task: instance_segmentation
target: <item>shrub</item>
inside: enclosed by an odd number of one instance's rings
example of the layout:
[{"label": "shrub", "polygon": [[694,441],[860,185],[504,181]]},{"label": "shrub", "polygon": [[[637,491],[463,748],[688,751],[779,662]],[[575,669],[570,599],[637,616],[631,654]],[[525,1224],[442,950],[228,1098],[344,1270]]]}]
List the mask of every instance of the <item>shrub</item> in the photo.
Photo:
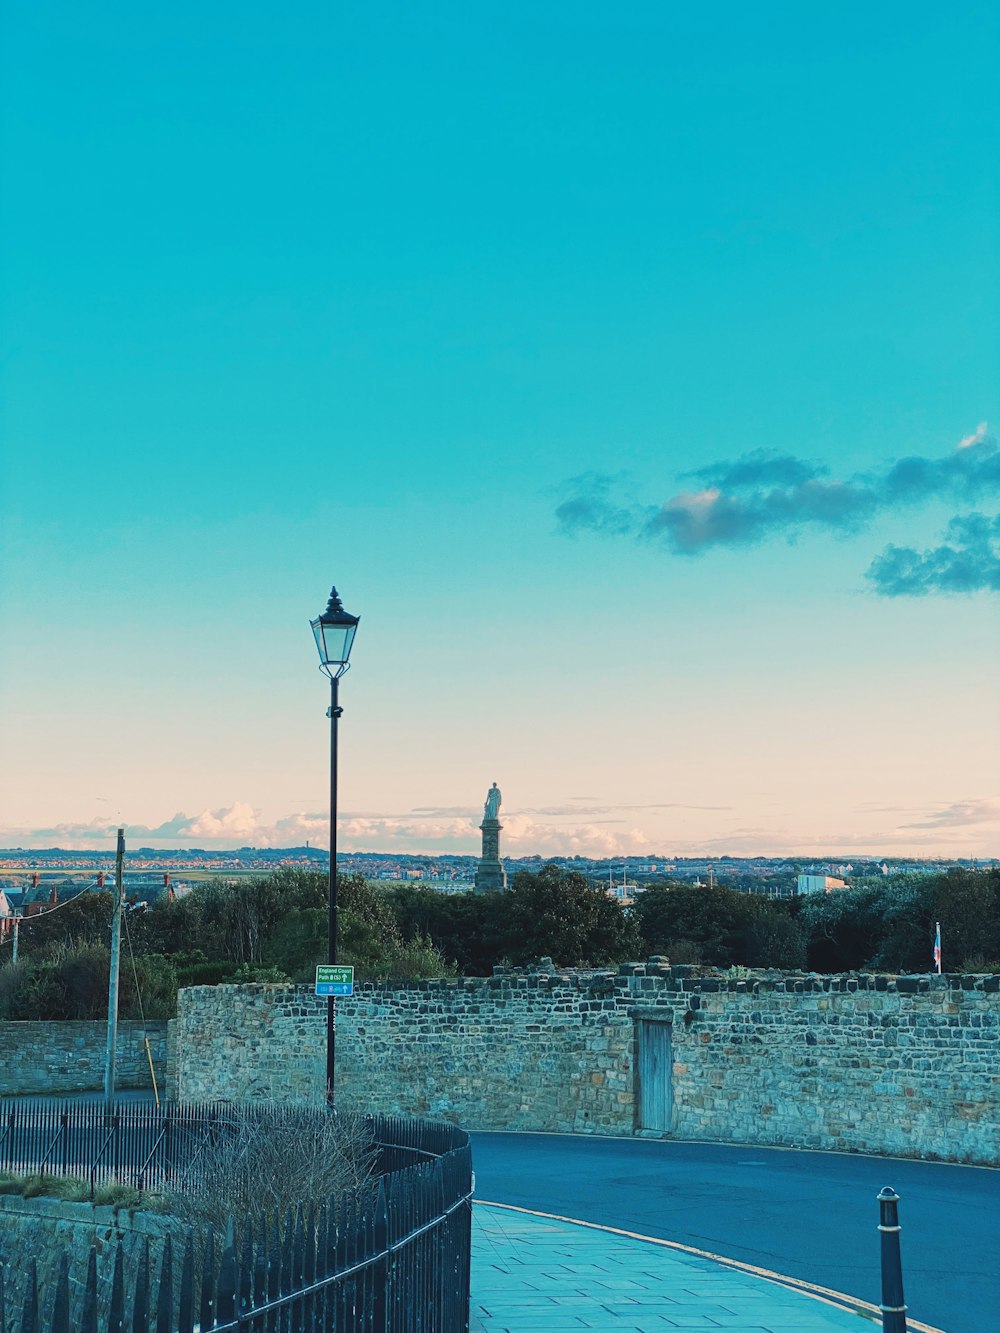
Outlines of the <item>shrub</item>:
[{"label": "shrub", "polygon": [[355,1191],[371,1173],[378,1151],[364,1118],[337,1114],[322,1108],[270,1102],[232,1106],[196,1153],[186,1174],[163,1194],[163,1210],[198,1231],[208,1222],[218,1231],[224,1231],[230,1218],[252,1223],[258,1229],[301,1205],[319,1204]]},{"label": "shrub", "polygon": [[134,1209],[150,1206],[153,1200],[153,1196],[132,1186],[115,1182],[110,1182],[96,1188],[93,1201],[97,1205],[110,1206],[116,1208]]},{"label": "shrub", "polygon": [[[678,963],[700,961],[711,966],[726,967],[733,963],[748,961],[746,939],[749,928],[771,904],[721,886],[699,887],[679,885],[656,885],[638,897],[632,912],[642,934],[647,953],[665,953]],[[681,958],[678,949],[684,943],[694,947],[699,958]]]},{"label": "shrub", "polygon": [[760,914],[749,926],[746,937],[746,960],[750,967],[798,970],[805,968],[807,957],[805,933],[797,922],[786,914],[771,910]]},{"label": "shrub", "polygon": [[88,1181],[78,1177],[43,1174],[34,1174],[20,1178],[20,1190],[13,1190],[7,1192],[19,1193],[25,1198],[52,1198],[72,1202],[88,1201],[90,1197],[90,1187]]}]

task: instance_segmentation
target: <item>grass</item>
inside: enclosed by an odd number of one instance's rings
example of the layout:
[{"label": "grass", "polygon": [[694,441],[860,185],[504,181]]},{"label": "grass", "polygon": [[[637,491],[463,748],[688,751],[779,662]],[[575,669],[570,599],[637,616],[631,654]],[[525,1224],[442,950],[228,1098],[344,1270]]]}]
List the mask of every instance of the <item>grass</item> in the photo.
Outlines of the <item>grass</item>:
[{"label": "grass", "polygon": [[45,1198],[70,1202],[92,1202],[97,1205],[131,1209],[153,1206],[154,1196],[128,1185],[112,1182],[96,1187],[92,1200],[89,1181],[81,1177],[40,1174],[20,1174],[0,1171],[0,1195],[17,1196],[27,1199]]}]

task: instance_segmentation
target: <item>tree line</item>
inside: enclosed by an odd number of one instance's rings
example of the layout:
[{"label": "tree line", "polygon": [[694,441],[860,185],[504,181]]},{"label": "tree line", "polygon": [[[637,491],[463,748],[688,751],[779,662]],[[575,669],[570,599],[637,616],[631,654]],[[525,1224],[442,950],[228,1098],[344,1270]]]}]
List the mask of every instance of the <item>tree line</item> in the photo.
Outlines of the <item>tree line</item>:
[{"label": "tree line", "polygon": [[[524,965],[546,956],[559,966],[600,966],[664,954],[674,963],[721,968],[741,966],[829,972],[868,970],[929,972],[935,922],[941,921],[945,971],[1000,971],[1000,870],[962,869],[858,881],[851,889],[776,901],[721,885],[706,888],[667,882],[653,885],[625,907],[579,872],[546,864],[536,871],[519,871],[505,895],[448,894],[411,884],[381,885],[352,872],[338,877],[339,961],[354,964],[358,980],[490,975],[496,965]],[[180,986],[257,981],[310,982],[327,949],[327,880],[322,873],[284,868],[231,885],[211,881],[179,899],[125,912],[120,990],[121,1016],[160,1018],[174,1014]],[[19,963],[0,953],[0,1019],[98,1019],[107,1013],[111,895],[89,893],[22,926]]]}]

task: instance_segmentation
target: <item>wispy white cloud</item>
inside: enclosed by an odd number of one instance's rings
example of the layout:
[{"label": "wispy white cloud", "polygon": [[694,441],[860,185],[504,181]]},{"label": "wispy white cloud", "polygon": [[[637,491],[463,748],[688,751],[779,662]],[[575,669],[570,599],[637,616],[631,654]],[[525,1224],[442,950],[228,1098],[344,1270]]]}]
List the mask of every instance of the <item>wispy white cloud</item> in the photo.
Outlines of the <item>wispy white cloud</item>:
[{"label": "wispy white cloud", "polygon": [[[129,843],[226,849],[242,846],[267,847],[300,846],[307,841],[323,846],[329,835],[328,816],[322,812],[299,812],[268,822],[249,803],[237,801],[230,806],[204,810],[193,817],[180,813],[159,826],[126,825]],[[479,850],[481,809],[450,807],[425,807],[397,815],[345,811],[338,826],[338,843],[344,851],[373,851],[425,853],[450,852],[474,854]],[[625,826],[626,821],[585,818],[552,825],[532,812],[502,811],[504,853],[511,855],[618,855],[647,848],[649,840],[642,830]],[[103,819],[82,823],[65,823],[41,829],[0,829],[0,840],[6,845],[28,847],[57,846],[87,850],[113,848],[115,825]]]},{"label": "wispy white cloud", "polygon": [[[725,817],[732,807],[690,806],[677,803],[619,804],[582,803],[501,810],[503,854],[513,856],[736,855],[943,854],[995,855],[1000,847],[1000,796],[956,801],[940,807],[864,807],[854,828],[828,828],[806,833],[778,824],[747,826]],[[217,851],[242,846],[275,848],[326,843],[329,833],[327,812],[302,811],[267,820],[250,803],[238,801],[228,806],[206,809],[191,817],[180,812],[157,826],[126,825],[129,846],[198,847]],[[372,811],[345,811],[338,829],[339,847],[349,852],[477,854],[480,844],[480,807],[424,807],[397,814]],[[113,851],[115,824],[104,819],[32,829],[0,828],[0,844],[9,847],[61,847]],[[719,811],[703,835],[684,834],[668,816],[671,810]]]},{"label": "wispy white cloud", "polygon": [[987,798],[954,802],[934,812],[928,813],[924,819],[902,826],[907,829],[926,829],[963,828],[979,825],[991,825],[1000,831],[1000,797]]},{"label": "wispy white cloud", "polygon": [[969,836],[954,831],[914,832],[912,828],[883,829],[873,832],[835,831],[799,834],[789,828],[749,827],[735,829],[723,836],[675,845],[672,851],[679,856],[715,855],[778,857],[797,857],[804,856],[841,858],[848,854],[877,857],[891,854],[918,857],[978,855],[995,856],[997,843],[991,849],[980,845],[970,846]]}]

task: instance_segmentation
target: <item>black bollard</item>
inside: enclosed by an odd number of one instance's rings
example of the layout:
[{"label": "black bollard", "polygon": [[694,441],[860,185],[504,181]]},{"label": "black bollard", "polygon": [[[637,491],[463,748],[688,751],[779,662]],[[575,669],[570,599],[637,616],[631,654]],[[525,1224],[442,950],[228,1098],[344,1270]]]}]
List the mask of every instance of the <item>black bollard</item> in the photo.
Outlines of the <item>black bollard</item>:
[{"label": "black bollard", "polygon": [[900,1230],[897,1207],[899,1198],[891,1187],[886,1186],[879,1194],[880,1216],[879,1231],[881,1239],[881,1280],[882,1298],[881,1305],[883,1333],[907,1333],[906,1306],[904,1299],[900,1246]]}]

